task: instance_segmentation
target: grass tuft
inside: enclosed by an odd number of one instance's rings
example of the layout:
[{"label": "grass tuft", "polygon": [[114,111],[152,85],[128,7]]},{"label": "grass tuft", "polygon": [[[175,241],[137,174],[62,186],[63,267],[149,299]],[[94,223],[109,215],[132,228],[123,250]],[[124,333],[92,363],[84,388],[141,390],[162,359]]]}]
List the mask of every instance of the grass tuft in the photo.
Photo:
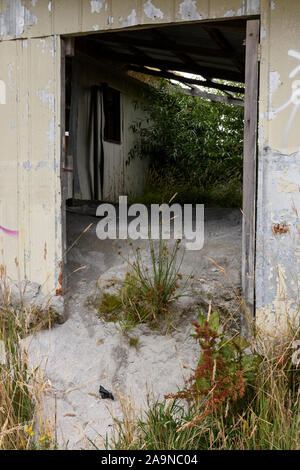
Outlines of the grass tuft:
[{"label": "grass tuft", "polygon": [[48,323],[51,319],[40,315],[39,311],[32,308],[28,309],[22,307],[15,308],[10,302],[10,289],[6,278],[5,269],[0,267],[1,294],[0,299],[0,449],[11,450],[21,450],[49,449],[55,447],[49,424],[43,420],[42,409],[42,396],[46,388],[46,384],[43,379],[39,368],[33,370],[29,367],[26,348],[23,339],[37,329]]},{"label": "grass tuft", "polygon": [[149,267],[145,266],[139,247],[134,253],[134,261],[127,260],[129,264],[129,269],[123,281],[119,281],[119,288],[116,294],[103,293],[101,302],[99,306],[99,317],[109,321],[118,322],[122,330],[126,331],[142,323],[147,323],[154,326],[158,326],[159,320],[166,318],[170,312],[176,299],[184,295],[188,279],[182,282],[182,277],[180,270],[183,260],[183,256],[178,260],[179,245],[179,241],[175,242],[170,250],[162,240],[159,241],[157,250],[155,249],[154,242],[150,239],[149,244],[151,263]]}]

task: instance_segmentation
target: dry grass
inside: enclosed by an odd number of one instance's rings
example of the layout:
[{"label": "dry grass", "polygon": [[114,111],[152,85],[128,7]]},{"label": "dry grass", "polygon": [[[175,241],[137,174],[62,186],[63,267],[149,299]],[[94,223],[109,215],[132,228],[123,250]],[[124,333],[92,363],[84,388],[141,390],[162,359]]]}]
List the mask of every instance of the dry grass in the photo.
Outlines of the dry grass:
[{"label": "dry grass", "polygon": [[47,388],[47,384],[44,380],[40,369],[31,370],[28,362],[27,351],[23,339],[35,329],[45,326],[45,318],[36,315],[36,323],[32,325],[32,309],[16,308],[10,303],[11,292],[6,278],[5,269],[1,266],[0,271],[1,288],[0,295],[0,344],[1,348],[0,367],[0,448],[7,450],[21,450],[47,449],[56,448],[51,427],[43,417],[43,396]]}]

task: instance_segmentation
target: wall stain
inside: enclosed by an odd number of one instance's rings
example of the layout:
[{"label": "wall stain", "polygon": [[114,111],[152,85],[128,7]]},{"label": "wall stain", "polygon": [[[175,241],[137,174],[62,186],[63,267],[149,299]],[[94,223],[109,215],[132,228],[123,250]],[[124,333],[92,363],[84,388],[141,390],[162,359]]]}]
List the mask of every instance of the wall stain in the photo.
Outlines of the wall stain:
[{"label": "wall stain", "polygon": [[285,234],[289,232],[290,232],[290,230],[288,226],[284,223],[277,223],[272,226],[272,230],[274,235]]}]

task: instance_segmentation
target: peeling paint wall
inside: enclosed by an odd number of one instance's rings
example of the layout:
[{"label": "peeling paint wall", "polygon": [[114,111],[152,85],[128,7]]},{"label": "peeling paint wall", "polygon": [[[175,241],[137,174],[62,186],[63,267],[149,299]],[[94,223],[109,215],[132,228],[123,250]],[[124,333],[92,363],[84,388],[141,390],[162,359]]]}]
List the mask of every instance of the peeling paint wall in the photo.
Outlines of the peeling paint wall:
[{"label": "peeling paint wall", "polygon": [[300,12],[300,2],[292,0],[284,1],[262,2],[262,15],[259,120],[258,197],[256,281],[257,317],[258,323],[274,335],[286,328],[288,319],[299,324],[299,310],[300,248],[299,244],[300,226],[300,109],[299,91],[300,87],[300,32],[299,28]]},{"label": "peeling paint wall", "polygon": [[4,12],[0,16],[0,30],[2,35],[7,36],[18,37],[22,36],[24,32],[26,27],[31,26],[37,23],[37,17],[33,14],[31,10],[27,9],[25,5],[19,0],[10,0],[6,3],[5,7],[0,10]]},{"label": "peeling paint wall", "polygon": [[4,252],[2,261],[6,264],[9,276],[13,279],[26,279],[42,284],[45,292],[51,292],[56,285],[61,254],[60,169],[60,41],[58,37],[0,42],[0,78],[6,87],[6,101],[0,105],[0,131],[1,135],[0,166],[0,249]]},{"label": "peeling paint wall", "polygon": [[[57,281],[57,265],[61,255],[60,216],[60,191],[59,170],[60,148],[59,136],[60,64],[59,35],[138,27],[144,25],[174,23],[257,15],[261,16],[261,51],[260,74],[257,222],[256,293],[258,323],[268,327],[271,332],[278,330],[278,320],[284,327],[288,314],[291,318],[297,314],[300,250],[299,244],[300,178],[299,96],[300,92],[300,1],[294,0],[133,0],[0,0],[0,130],[1,134],[0,239],[11,276],[31,279],[43,283],[49,273],[48,287],[53,289]],[[18,267],[14,261],[15,255],[18,259]]]},{"label": "peeling paint wall", "polygon": [[129,0],[6,0],[0,0],[0,38],[7,40],[15,37],[20,38],[37,37],[50,35],[71,34],[101,30],[131,27],[139,25],[155,23],[168,23],[182,21],[192,21],[206,19],[237,17],[247,15],[256,15],[260,13],[260,0]]}]

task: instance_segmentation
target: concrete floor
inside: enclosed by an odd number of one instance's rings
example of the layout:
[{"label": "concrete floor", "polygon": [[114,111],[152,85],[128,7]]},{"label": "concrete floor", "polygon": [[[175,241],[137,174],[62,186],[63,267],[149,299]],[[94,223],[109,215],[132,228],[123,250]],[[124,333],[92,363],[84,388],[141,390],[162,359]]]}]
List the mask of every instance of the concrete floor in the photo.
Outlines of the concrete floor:
[{"label": "concrete floor", "polygon": [[[121,249],[124,257],[129,256],[132,249],[126,241],[110,240],[100,241],[95,232],[97,220],[94,216],[68,212],[67,217],[69,247],[77,240],[68,253],[68,284],[66,297],[68,318],[64,324],[55,326],[50,332],[42,331],[30,340],[33,362],[46,364],[46,376],[51,382],[53,390],[47,394],[46,404],[48,417],[53,420],[55,402],[59,444],[74,449],[89,447],[88,438],[101,445],[101,437],[111,430],[112,420],[111,414],[121,417],[120,402],[117,395],[121,393],[138,410],[146,406],[147,390],[156,398],[160,398],[182,386],[185,377],[189,375],[188,370],[196,365],[200,351],[194,339],[190,337],[192,330],[191,323],[197,316],[197,306],[205,307],[211,299],[214,307],[233,312],[237,307],[232,288],[240,290],[241,262],[241,215],[238,210],[222,209],[208,209],[205,213],[205,242],[202,251],[186,251],[181,271],[183,275],[194,274],[193,295],[180,299],[177,304],[181,314],[179,323],[165,335],[151,329],[145,325],[136,327],[133,334],[139,338],[139,350],[130,347],[126,338],[119,333],[114,323],[107,323],[97,317],[97,312],[89,300],[101,295],[101,290],[107,283],[107,279],[124,277],[128,265],[117,253]],[[100,399],[98,392],[100,384],[115,395],[116,401]],[[149,262],[148,242],[135,242],[142,247],[142,255],[145,263]],[[227,271],[228,280],[211,260],[211,259]],[[82,235],[83,231],[89,224],[93,224],[89,230]],[[90,210],[79,209],[86,213]],[[95,287],[97,279],[99,288]],[[181,245],[184,250],[184,240]]]}]

